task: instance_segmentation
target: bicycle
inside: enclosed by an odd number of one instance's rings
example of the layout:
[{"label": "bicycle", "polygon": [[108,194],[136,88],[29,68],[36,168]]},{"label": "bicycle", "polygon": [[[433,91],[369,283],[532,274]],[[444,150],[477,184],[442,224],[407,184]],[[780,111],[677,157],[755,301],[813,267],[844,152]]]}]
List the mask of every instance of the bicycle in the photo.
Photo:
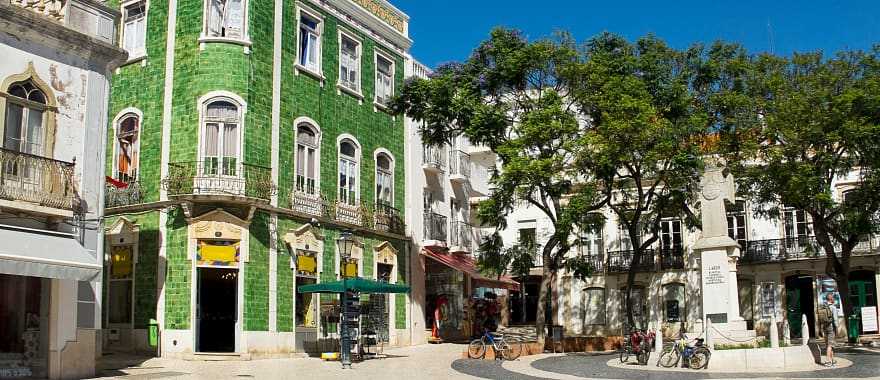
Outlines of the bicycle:
[{"label": "bicycle", "polygon": [[686,336],[675,341],[671,346],[667,346],[661,353],[657,365],[669,368],[677,366],[680,361],[683,368],[688,367],[695,370],[707,368],[711,357],[711,351],[703,343],[705,339],[697,338],[693,346],[688,345],[688,340]]},{"label": "bicycle", "polygon": [[621,363],[626,363],[631,355],[635,355],[638,364],[646,365],[649,359],[651,351],[653,347],[655,337],[655,333],[652,331],[645,331],[636,329],[630,334],[624,334],[623,344],[619,353],[619,359]]},{"label": "bicycle", "polygon": [[515,360],[521,355],[521,345],[518,341],[512,344],[505,340],[503,335],[496,335],[485,329],[483,335],[479,338],[473,340],[469,343],[468,350],[468,357],[472,359],[479,359],[484,357],[488,346],[491,345],[496,353],[500,353],[500,357],[504,360]]}]

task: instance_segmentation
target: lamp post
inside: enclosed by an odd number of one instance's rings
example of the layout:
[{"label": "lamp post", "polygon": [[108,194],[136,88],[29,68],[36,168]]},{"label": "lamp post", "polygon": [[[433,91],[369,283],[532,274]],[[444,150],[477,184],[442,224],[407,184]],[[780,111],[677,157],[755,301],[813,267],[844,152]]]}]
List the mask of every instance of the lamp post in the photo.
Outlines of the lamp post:
[{"label": "lamp post", "polygon": [[341,345],[340,343],[342,369],[351,369],[351,344],[349,322],[349,315],[347,295],[348,291],[346,284],[346,275],[345,270],[347,262],[351,256],[351,252],[355,243],[350,230],[341,231],[337,244],[340,256],[340,269],[343,286],[343,290],[341,294],[341,316],[340,320],[341,324]]}]

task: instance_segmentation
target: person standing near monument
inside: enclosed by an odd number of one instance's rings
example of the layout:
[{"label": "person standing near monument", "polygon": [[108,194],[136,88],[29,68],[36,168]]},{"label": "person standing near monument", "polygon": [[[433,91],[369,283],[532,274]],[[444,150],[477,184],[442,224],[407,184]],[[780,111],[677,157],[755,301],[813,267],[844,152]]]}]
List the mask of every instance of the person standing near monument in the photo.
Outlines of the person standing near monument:
[{"label": "person standing near monument", "polygon": [[833,353],[833,346],[836,338],[837,320],[838,316],[833,292],[828,292],[825,296],[826,302],[819,307],[818,314],[818,319],[822,330],[825,336],[826,348],[826,354],[828,358],[828,362],[825,363],[825,366],[833,366],[836,364]]}]

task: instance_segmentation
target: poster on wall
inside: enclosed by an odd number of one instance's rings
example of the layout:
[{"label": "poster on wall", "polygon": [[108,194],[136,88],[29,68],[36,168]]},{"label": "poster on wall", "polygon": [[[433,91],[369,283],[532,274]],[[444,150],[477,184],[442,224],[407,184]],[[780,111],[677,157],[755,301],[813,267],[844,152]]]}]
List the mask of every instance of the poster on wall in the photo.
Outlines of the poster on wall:
[{"label": "poster on wall", "polygon": [[878,332],[878,325],[877,306],[871,306],[869,307],[862,307],[861,310],[862,333],[874,332]]},{"label": "poster on wall", "polygon": [[776,314],[776,287],[775,283],[771,282],[765,282],[761,284],[761,304],[763,316],[768,318]]},{"label": "poster on wall", "polygon": [[842,304],[839,292],[837,290],[837,285],[835,280],[825,275],[818,275],[816,281],[817,282],[816,286],[818,301],[820,305],[825,304],[827,295],[829,293],[833,294],[835,302],[835,307],[837,310],[837,315],[841,316],[843,315]]}]

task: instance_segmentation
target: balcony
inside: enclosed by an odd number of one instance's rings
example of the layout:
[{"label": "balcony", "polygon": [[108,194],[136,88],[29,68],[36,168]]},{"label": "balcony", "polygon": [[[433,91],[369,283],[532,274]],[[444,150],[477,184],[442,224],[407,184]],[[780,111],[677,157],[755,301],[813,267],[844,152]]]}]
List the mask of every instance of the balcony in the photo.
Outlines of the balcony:
[{"label": "balcony", "polygon": [[135,181],[127,182],[122,182],[114,181],[112,184],[108,178],[108,182],[105,186],[105,207],[109,208],[129,206],[143,203],[143,194],[139,182]]},{"label": "balcony", "polygon": [[[616,251],[608,252],[608,264],[607,268],[609,273],[625,273],[629,271],[633,258],[633,250],[625,250],[623,251]],[[636,270],[639,272],[651,272],[655,270],[655,251],[652,249],[648,249],[644,251]]]},{"label": "balcony", "polygon": [[685,256],[683,247],[665,247],[660,250],[660,265],[662,270],[685,269]]},{"label": "balcony", "polygon": [[382,204],[377,204],[373,210],[373,215],[374,227],[377,231],[388,232],[403,235],[405,232],[405,224],[399,210],[388,205]]},{"label": "balcony", "polygon": [[423,170],[429,173],[439,174],[445,172],[446,162],[445,151],[442,147],[434,146],[424,146],[422,166]]},{"label": "balcony", "polygon": [[323,197],[317,194],[310,194],[297,190],[293,190],[291,197],[291,204],[293,210],[301,213],[317,217],[321,217],[327,215],[327,202]]},{"label": "balcony", "polygon": [[168,192],[169,196],[202,196],[210,198],[227,197],[237,198],[242,197],[264,202],[268,202],[271,196],[275,193],[276,189],[271,180],[271,169],[267,167],[245,163],[226,165],[218,165],[216,161],[170,162],[168,175],[163,181],[163,186]]},{"label": "balcony", "polygon": [[79,207],[79,198],[73,178],[74,174],[74,163],[65,162],[52,159],[5,149],[0,149],[0,199],[6,200],[0,203],[3,208],[34,212],[40,214],[60,216],[72,216],[75,209]]},{"label": "balcony", "polygon": [[449,242],[451,252],[461,252],[465,253],[472,252],[473,238],[473,227],[469,224],[460,221],[456,221],[451,224],[450,244]]},{"label": "balcony", "polygon": [[470,176],[471,164],[469,154],[466,153],[460,150],[451,150],[449,158],[449,179],[454,183],[463,183],[468,181]]},{"label": "balcony", "polygon": [[424,233],[423,240],[426,241],[426,245],[445,246],[447,239],[447,217],[442,215],[427,211],[425,211],[424,218]]},{"label": "balcony", "polygon": [[[825,250],[821,247],[813,236],[748,241],[739,261],[742,264],[755,264],[774,263],[821,258],[825,258]],[[880,254],[880,249],[874,236],[859,242],[853,250],[852,256]],[[834,247],[839,251],[839,247]]]}]

